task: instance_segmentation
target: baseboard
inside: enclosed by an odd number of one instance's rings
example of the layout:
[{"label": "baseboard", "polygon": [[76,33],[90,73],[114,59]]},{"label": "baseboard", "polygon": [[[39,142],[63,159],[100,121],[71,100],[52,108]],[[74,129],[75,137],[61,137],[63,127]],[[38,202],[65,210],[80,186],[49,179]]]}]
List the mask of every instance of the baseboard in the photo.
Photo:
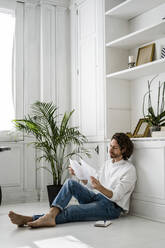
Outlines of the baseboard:
[{"label": "baseboard", "polygon": [[43,202],[41,201],[48,201],[48,194],[46,190],[40,190],[40,193],[39,196],[40,194],[39,201]]},{"label": "baseboard", "polygon": [[[43,202],[48,201],[48,194],[46,190],[39,190],[29,191],[25,191],[19,188],[15,187],[7,188],[8,187],[3,187],[2,190],[2,205],[10,204],[21,203],[36,202],[38,201]],[[77,204],[77,202],[75,198],[72,198],[69,204],[73,204],[73,205]]]},{"label": "baseboard", "polygon": [[130,214],[136,216],[149,219],[153,221],[156,221],[165,223],[165,205],[163,204],[153,203],[134,199],[132,199],[131,205]]},{"label": "baseboard", "polygon": [[37,191],[25,191],[18,189],[13,190],[3,189],[2,192],[2,205],[11,204],[20,203],[35,202],[39,200],[39,196]]},{"label": "baseboard", "polygon": [[[40,199],[41,203],[43,201],[48,201],[48,196],[47,191],[41,190],[40,191]],[[76,205],[77,204],[77,200],[76,199],[72,197],[71,202],[70,200],[69,205]]]}]

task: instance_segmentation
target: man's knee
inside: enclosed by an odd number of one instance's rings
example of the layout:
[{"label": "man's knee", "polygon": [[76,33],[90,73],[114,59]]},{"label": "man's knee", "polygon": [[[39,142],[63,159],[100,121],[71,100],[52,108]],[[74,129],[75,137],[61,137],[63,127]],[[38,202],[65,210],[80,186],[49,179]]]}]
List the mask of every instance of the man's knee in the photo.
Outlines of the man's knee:
[{"label": "man's knee", "polygon": [[75,180],[71,179],[67,179],[65,183],[70,189],[72,189],[78,186],[79,183]]}]

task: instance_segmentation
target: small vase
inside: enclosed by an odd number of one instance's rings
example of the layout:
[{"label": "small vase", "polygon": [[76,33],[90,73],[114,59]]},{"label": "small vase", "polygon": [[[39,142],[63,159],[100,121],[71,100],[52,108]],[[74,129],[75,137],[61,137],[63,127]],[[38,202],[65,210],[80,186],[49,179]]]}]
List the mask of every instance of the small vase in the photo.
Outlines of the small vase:
[{"label": "small vase", "polygon": [[161,129],[161,127],[159,126],[151,126],[150,129],[150,133],[152,137],[152,132],[160,131]]}]

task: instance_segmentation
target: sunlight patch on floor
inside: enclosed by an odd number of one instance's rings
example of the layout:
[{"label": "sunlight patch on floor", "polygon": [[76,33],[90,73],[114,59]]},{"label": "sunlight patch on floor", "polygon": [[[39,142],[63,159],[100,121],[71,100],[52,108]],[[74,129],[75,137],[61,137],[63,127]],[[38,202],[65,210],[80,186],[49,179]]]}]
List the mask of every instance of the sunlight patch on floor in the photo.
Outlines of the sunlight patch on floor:
[{"label": "sunlight patch on floor", "polygon": [[92,247],[82,242],[76,238],[72,236],[63,236],[65,237],[61,237],[55,238],[47,239],[39,241],[36,241],[34,242],[37,247],[40,248],[51,248],[57,246],[55,247],[66,248],[92,248]]},{"label": "sunlight patch on floor", "polygon": [[20,248],[32,248],[29,246],[24,246],[22,247],[17,247]]}]

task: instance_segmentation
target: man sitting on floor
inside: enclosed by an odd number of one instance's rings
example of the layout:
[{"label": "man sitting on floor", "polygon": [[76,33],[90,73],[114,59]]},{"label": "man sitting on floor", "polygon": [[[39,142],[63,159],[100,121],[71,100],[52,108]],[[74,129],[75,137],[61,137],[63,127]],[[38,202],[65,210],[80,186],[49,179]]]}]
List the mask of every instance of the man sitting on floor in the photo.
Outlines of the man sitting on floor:
[{"label": "man sitting on floor", "polygon": [[[83,180],[82,181],[85,186],[74,180],[68,179],[64,184],[57,196],[54,200],[48,213],[44,215],[25,216],[17,214],[11,211],[9,212],[9,216],[12,223],[19,226],[26,225],[30,227],[53,227],[57,224],[80,221],[87,221],[108,220],[118,218],[122,211],[129,211],[129,205],[130,197],[134,189],[136,180],[136,173],[135,168],[129,160],[128,160],[133,151],[133,143],[125,133],[117,133],[113,135],[110,144],[110,149],[109,151],[111,159],[106,161],[106,163],[98,174],[98,179],[91,177],[91,181]],[[79,204],[67,206],[73,195],[78,200]],[[74,176],[74,171],[70,168],[70,173]],[[95,188],[96,192],[93,192]]]}]

